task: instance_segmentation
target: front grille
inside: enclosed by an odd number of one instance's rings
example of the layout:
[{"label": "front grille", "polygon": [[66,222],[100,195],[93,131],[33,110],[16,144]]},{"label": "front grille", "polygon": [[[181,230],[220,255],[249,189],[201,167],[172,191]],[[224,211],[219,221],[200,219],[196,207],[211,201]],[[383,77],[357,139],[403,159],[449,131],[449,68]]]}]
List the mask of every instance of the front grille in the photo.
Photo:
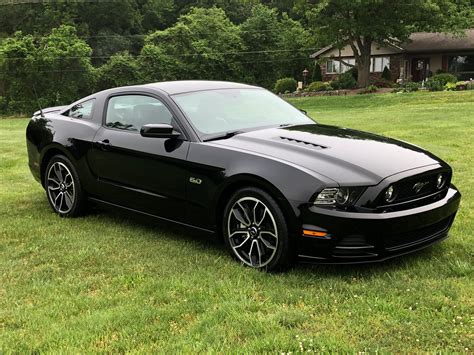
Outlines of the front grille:
[{"label": "front grille", "polygon": [[438,222],[423,228],[416,230],[398,234],[392,235],[388,235],[384,236],[384,246],[386,250],[392,251],[413,246],[419,244],[441,237],[443,233],[448,230],[454,217],[455,216],[451,216]]},{"label": "front grille", "polygon": [[[416,206],[409,206],[411,208],[429,203],[431,203],[444,197],[449,188],[451,177],[451,172],[447,170],[436,170],[434,171],[414,176],[401,180],[393,184],[394,189],[396,196],[394,200],[389,203],[385,202],[385,196],[386,188],[382,191],[376,201],[376,208],[382,208],[396,206],[398,205],[402,210],[404,204],[409,204],[416,201]],[[437,176],[441,173],[446,177],[446,181],[444,185],[441,189],[437,189]]]},{"label": "front grille", "polygon": [[[397,192],[397,196],[394,202],[402,202],[416,198],[420,198],[434,193],[438,191],[436,185],[438,173],[426,176],[422,176],[409,179],[396,184],[395,183],[395,188]],[[415,186],[420,189],[415,190]]]}]

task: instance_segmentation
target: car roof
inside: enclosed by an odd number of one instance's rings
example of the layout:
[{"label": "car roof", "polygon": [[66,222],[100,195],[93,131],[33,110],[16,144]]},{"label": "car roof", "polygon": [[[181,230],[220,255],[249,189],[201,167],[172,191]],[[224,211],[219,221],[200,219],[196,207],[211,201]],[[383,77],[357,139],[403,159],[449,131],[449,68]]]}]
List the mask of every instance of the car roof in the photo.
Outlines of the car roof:
[{"label": "car roof", "polygon": [[221,81],[192,80],[184,80],[182,81],[174,81],[151,83],[142,86],[147,87],[152,87],[164,91],[170,95],[189,92],[210,90],[223,89],[238,89],[251,88],[255,89],[259,87],[244,84],[231,82]]}]

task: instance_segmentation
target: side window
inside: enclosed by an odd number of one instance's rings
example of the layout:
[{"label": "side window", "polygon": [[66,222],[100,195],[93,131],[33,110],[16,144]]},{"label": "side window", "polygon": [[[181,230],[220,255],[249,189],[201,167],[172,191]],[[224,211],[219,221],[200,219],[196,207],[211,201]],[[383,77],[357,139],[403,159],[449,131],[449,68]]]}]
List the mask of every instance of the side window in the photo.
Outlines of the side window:
[{"label": "side window", "polygon": [[163,103],[157,99],[149,96],[141,95],[125,95],[121,96],[116,96],[109,99],[107,107],[106,120],[106,126],[108,127],[133,131],[139,131],[141,127],[147,124],[171,124],[173,117],[171,113]]},{"label": "side window", "polygon": [[68,112],[68,116],[73,118],[82,119],[90,119],[92,118],[93,110],[95,99],[93,99],[74,105]]}]

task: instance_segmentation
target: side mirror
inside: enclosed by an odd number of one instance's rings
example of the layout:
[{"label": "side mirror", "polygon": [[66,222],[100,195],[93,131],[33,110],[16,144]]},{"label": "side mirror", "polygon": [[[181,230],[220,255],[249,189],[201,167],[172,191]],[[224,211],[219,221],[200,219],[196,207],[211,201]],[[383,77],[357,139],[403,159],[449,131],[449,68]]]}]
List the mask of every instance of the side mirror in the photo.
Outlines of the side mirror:
[{"label": "side mirror", "polygon": [[147,124],[141,127],[140,132],[141,136],[145,137],[160,138],[175,138],[180,137],[181,133],[175,130],[172,125],[168,124]]}]

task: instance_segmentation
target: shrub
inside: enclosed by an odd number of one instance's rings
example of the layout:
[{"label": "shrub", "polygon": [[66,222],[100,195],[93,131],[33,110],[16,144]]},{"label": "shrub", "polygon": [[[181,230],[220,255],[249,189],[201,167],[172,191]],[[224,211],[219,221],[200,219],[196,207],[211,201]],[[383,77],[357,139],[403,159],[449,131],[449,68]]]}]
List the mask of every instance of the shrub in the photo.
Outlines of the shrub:
[{"label": "shrub", "polygon": [[451,74],[447,73],[440,73],[442,74],[437,74],[431,77],[428,81],[437,81],[441,83],[443,84],[441,85],[445,85],[448,83],[455,83],[458,81],[457,77]]},{"label": "shrub", "polygon": [[283,78],[278,80],[275,84],[274,91],[277,93],[281,93],[292,92],[296,91],[297,87],[297,82],[295,79],[291,78]]},{"label": "shrub", "polygon": [[442,91],[445,89],[445,85],[441,82],[436,80],[429,80],[425,83],[425,87],[430,91]]},{"label": "shrub", "polygon": [[0,96],[0,114],[5,113],[6,113],[7,105],[6,98],[2,96]]},{"label": "shrub", "polygon": [[391,81],[391,73],[388,67],[386,65],[383,70],[382,75],[381,74],[382,79],[384,79],[388,81]]},{"label": "shrub", "polygon": [[447,84],[446,82],[445,89],[448,91],[455,91],[456,89],[456,83],[454,82],[448,82]]},{"label": "shrub", "polygon": [[306,89],[307,92],[313,92],[328,91],[333,90],[329,82],[315,81],[316,82],[312,82]]},{"label": "shrub", "polygon": [[322,75],[321,68],[319,64],[316,64],[314,68],[313,75],[313,76],[312,80],[316,82],[321,82],[322,80]]},{"label": "shrub", "polygon": [[407,82],[405,83],[400,85],[394,89],[394,92],[413,92],[418,91],[419,87],[420,89],[421,84],[416,82]]},{"label": "shrub", "polygon": [[368,86],[359,92],[359,94],[366,94],[375,93],[377,90],[377,86],[373,85],[370,85]]},{"label": "shrub", "polygon": [[333,88],[338,90],[341,89],[352,89],[356,87],[357,83],[352,74],[349,70],[348,72],[339,75],[338,79],[335,80],[330,83]]},{"label": "shrub", "polygon": [[377,79],[371,80],[371,85],[373,85],[377,87],[378,88],[390,88],[394,87],[394,83],[392,81],[381,78],[382,79]]},{"label": "shrub", "polygon": [[357,67],[353,66],[355,67],[353,67],[346,72],[351,73],[352,76],[357,83],[358,75],[358,71]]},{"label": "shrub", "polygon": [[470,83],[469,81],[458,81],[460,82],[456,82],[456,90],[467,90]]}]

